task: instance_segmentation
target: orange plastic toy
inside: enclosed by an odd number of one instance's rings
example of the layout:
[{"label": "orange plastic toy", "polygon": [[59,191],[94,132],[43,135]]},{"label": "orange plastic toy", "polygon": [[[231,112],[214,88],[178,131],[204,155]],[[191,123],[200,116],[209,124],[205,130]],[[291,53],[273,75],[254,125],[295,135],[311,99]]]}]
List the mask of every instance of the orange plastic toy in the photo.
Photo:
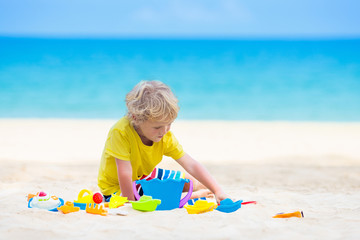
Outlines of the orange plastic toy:
[{"label": "orange plastic toy", "polygon": [[105,216],[107,216],[108,212],[107,210],[103,209],[103,206],[102,205],[94,204],[87,204],[86,207],[86,212],[88,213],[100,215]]},{"label": "orange plastic toy", "polygon": [[65,203],[66,204],[62,206],[57,208],[58,210],[59,211],[60,211],[65,214],[73,212],[76,212],[80,210],[80,207],[74,207],[74,204],[72,202],[68,201]]},{"label": "orange plastic toy", "polygon": [[275,218],[287,218],[294,217],[303,218],[304,216],[303,212],[301,211],[295,211],[297,212],[287,213],[279,213],[272,217]]},{"label": "orange plastic toy", "polygon": [[39,193],[35,194],[30,194],[32,193],[28,194],[27,199],[28,202],[31,198],[38,196]]}]

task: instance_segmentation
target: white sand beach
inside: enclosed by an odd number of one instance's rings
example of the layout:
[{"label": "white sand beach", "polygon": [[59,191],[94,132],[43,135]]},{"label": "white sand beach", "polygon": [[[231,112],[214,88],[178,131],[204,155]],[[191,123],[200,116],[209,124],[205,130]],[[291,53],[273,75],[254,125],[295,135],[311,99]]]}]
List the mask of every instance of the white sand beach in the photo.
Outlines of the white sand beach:
[{"label": "white sand beach", "polygon": [[[267,122],[176,121],[173,125],[172,130],[186,151],[196,159],[205,165],[232,198],[247,201],[257,201],[258,204],[245,205],[234,213],[225,213],[214,211],[196,215],[189,215],[184,208],[168,211],[140,212],[132,209],[130,204],[121,208],[129,212],[127,216],[103,216],[88,214],[83,211],[67,214],[58,213],[27,207],[27,194],[45,191],[69,201],[75,200],[80,190],[85,189],[97,191],[97,171],[102,150],[108,130],[116,120],[19,119],[0,119],[0,239],[160,239],[258,239],[360,239],[360,123]],[[274,215],[281,212],[291,212],[302,210],[305,218],[273,219]],[[165,158],[161,165],[168,168],[180,168],[172,159]]]}]

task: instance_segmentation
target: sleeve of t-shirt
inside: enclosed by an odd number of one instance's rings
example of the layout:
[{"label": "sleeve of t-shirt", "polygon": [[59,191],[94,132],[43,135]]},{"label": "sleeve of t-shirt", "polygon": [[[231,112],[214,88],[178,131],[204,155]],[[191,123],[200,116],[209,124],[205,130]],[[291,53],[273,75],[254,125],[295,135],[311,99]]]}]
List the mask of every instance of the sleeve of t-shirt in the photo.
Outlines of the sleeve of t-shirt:
[{"label": "sleeve of t-shirt", "polygon": [[177,160],[186,154],[185,153],[183,149],[183,148],[174,135],[170,132],[169,136],[166,141],[166,148],[164,152],[164,155],[171,157],[175,160]]},{"label": "sleeve of t-shirt", "polygon": [[108,154],[116,158],[127,161],[130,161],[130,146],[129,142],[125,136],[118,130],[114,129],[109,134],[105,149]]}]

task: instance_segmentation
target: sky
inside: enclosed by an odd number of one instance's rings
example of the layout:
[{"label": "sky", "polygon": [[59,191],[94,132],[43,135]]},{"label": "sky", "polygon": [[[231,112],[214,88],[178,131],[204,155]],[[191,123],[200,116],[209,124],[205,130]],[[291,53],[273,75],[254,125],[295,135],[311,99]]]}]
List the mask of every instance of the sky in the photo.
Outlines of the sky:
[{"label": "sky", "polygon": [[23,0],[0,0],[0,36],[68,37],[89,37],[110,38],[114,37],[157,38],[271,38],[275,37],[296,38],[360,38],[360,0],[354,0],[250,0],[146,0]]}]

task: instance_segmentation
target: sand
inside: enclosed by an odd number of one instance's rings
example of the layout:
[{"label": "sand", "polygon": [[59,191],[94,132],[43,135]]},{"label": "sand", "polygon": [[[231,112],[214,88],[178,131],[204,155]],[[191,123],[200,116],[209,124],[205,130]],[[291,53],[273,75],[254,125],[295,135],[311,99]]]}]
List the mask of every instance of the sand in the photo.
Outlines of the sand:
[{"label": "sand", "polygon": [[[258,239],[360,239],[360,123],[262,122],[181,121],[176,121],[173,125],[173,131],[188,153],[205,165],[232,198],[247,201],[258,201],[257,205],[246,205],[234,213],[223,213],[215,211],[197,215],[189,215],[184,208],[169,211],[141,212],[132,209],[129,204],[121,208],[129,212],[127,216],[101,216],[88,214],[83,211],[66,215],[38,209],[28,209],[26,195],[44,190],[68,201],[74,201],[82,188],[98,191],[96,179],[100,156],[108,130],[116,120],[14,119],[0,119],[0,126],[0,233],[0,239],[160,239]],[[291,212],[302,210],[306,218],[275,219],[271,217],[280,212]],[[180,168],[172,159],[165,158],[161,167]]]}]

